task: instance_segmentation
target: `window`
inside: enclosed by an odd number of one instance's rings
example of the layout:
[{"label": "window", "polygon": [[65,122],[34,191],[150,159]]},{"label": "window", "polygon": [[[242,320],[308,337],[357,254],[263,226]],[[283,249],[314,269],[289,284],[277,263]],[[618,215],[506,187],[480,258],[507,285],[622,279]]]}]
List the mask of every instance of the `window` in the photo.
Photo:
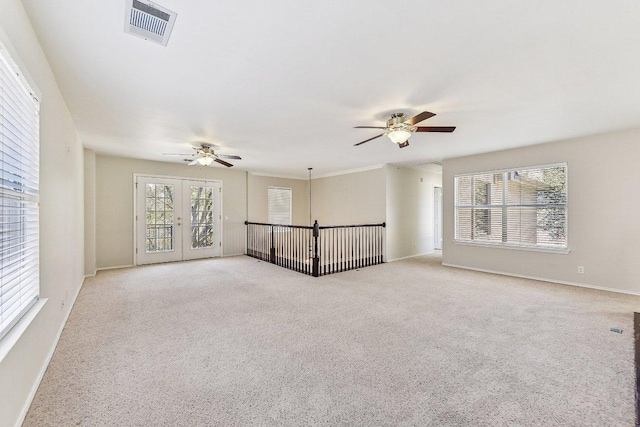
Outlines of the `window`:
[{"label": "window", "polygon": [[10,329],[38,299],[39,287],[39,221],[38,217],[39,169],[39,104],[29,86],[1,45],[0,48],[0,228],[0,340]]},{"label": "window", "polygon": [[523,247],[562,249],[567,249],[567,164],[554,165],[514,169],[459,175],[455,176],[455,241]]},{"label": "window", "polygon": [[291,188],[277,187],[270,187],[268,189],[268,222],[271,224],[276,224],[291,225],[291,215],[292,193]]}]

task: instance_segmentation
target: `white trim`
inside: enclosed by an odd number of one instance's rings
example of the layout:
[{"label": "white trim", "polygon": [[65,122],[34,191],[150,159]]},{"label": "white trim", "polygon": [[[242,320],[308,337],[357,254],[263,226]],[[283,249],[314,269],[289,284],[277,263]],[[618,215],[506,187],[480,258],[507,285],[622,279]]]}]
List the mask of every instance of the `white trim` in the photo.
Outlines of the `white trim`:
[{"label": "white trim", "polygon": [[565,285],[584,288],[618,293],[637,296],[640,296],[640,291],[632,291],[586,284],[574,282],[565,281],[547,278],[510,273],[486,269],[477,268],[453,264],[446,263],[442,262],[443,266],[462,269],[481,272],[525,279],[540,281],[549,283]]},{"label": "white trim", "polygon": [[517,166],[498,169],[486,170],[476,171],[472,172],[468,172],[456,173],[453,177],[467,176],[471,176],[481,174],[488,174],[510,172],[516,170],[522,170],[542,168],[561,166],[565,166],[568,170],[568,162],[558,162],[556,163],[547,164],[524,166]]},{"label": "white trim", "polygon": [[[101,270],[123,268],[132,267],[140,265],[138,259],[137,244],[138,222],[136,218],[138,206],[137,207],[138,191],[137,186],[138,178],[153,178],[186,181],[198,181],[208,183],[219,183],[220,187],[220,253],[219,257],[224,255],[224,221],[223,180],[221,179],[193,178],[181,176],[170,176],[150,174],[140,173],[133,173],[133,212],[132,219],[134,227],[133,228],[133,265],[126,265],[110,267],[95,270],[97,271]],[[168,261],[171,262],[180,262],[178,261]],[[181,261],[189,261],[184,259]]]},{"label": "white trim", "polygon": [[419,254],[411,255],[398,258],[396,258],[389,260],[385,260],[385,262],[393,262],[411,258],[427,255],[434,254],[435,252],[435,250],[432,251]]},{"label": "white trim", "polygon": [[29,91],[39,102],[42,98],[42,94],[36,82],[26,70],[28,69],[22,61],[19,54],[19,50],[15,49],[8,38],[3,31],[0,31],[0,51],[5,50],[8,54],[7,60],[10,61],[10,65],[14,72],[19,75],[20,80],[29,87]]},{"label": "white trim", "polygon": [[116,269],[128,268],[135,267],[135,265],[131,264],[129,265],[122,265],[106,267],[98,268],[96,269],[96,273],[100,271],[102,271]]},{"label": "white trim", "polygon": [[512,244],[498,243],[487,242],[483,242],[479,240],[475,241],[457,240],[454,239],[452,242],[457,245],[462,245],[471,246],[500,249],[513,250],[527,251],[538,252],[562,254],[568,254],[572,251],[568,248],[559,248],[527,246],[520,246]]},{"label": "white trim", "polygon": [[386,165],[382,164],[377,164],[364,167],[335,172],[314,176],[313,179],[319,179],[323,178],[343,175],[361,172],[383,168]]},{"label": "white trim", "polygon": [[[219,196],[220,208],[219,228],[220,236],[219,240],[220,246],[220,251],[218,257],[224,257],[224,228],[226,219],[224,213],[224,192],[223,185],[224,183],[222,179],[218,180],[220,188]],[[245,240],[246,242],[246,237]]]},{"label": "white trim", "polygon": [[304,181],[308,181],[308,178],[303,178],[299,176],[285,175],[275,174],[271,173],[255,172],[246,172],[249,174],[255,176],[271,177],[273,178],[290,179]]},{"label": "white trim", "polygon": [[[340,171],[319,175],[312,177],[312,179],[318,179],[361,172],[383,168],[386,165],[382,164],[376,164],[372,165],[363,167]],[[247,172],[251,175],[277,178],[298,180],[307,181],[310,179],[307,177],[296,176],[288,175],[283,175],[274,173],[254,172]]]},{"label": "white trim", "polygon": [[144,173],[134,173],[134,184],[136,177],[156,178],[165,179],[184,180],[188,180],[208,182],[221,182],[222,184],[222,179],[210,179],[198,177],[182,176],[176,176],[160,175]]},{"label": "white trim", "polygon": [[65,315],[64,319],[60,327],[43,365],[38,375],[26,400],[22,410],[16,422],[15,427],[20,427],[23,423],[34,398],[47,369],[52,358],[62,333],[71,312],[74,306],[78,296],[84,284],[84,279],[78,288]]},{"label": "white trim", "polygon": [[0,340],[0,364],[17,342],[35,318],[47,301],[48,299],[44,298],[36,301],[18,321],[14,326],[10,328],[6,335]]},{"label": "white trim", "polygon": [[[133,265],[136,266],[138,265],[137,242],[138,226],[137,215],[138,205],[137,207],[138,190],[137,186],[138,174],[134,172],[133,177],[133,208],[132,212],[133,230],[133,236],[132,240],[133,250],[132,249],[133,256]],[[101,269],[96,268],[96,272]]]},{"label": "white trim", "polygon": [[[508,249],[525,250],[554,253],[569,253],[569,181],[569,162],[562,162],[542,165],[514,167],[484,171],[460,173],[454,175],[454,238],[454,243],[490,247],[500,247]],[[501,242],[488,242],[480,240],[459,240],[455,238],[458,234],[458,208],[468,209],[476,207],[476,205],[458,205],[458,178],[468,176],[472,177],[479,174],[494,174],[498,173],[503,174],[503,191],[502,195],[503,203],[499,205],[477,205],[481,208],[496,208],[503,209],[503,216],[506,208],[513,207],[524,206],[516,204],[509,204],[507,191],[508,183],[505,179],[505,175],[517,169],[522,170],[538,169],[563,166],[565,169],[565,193],[566,199],[564,204],[548,204],[548,206],[564,206],[566,214],[565,221],[566,227],[565,246],[560,248],[538,247]],[[532,204],[533,207],[545,207],[545,204]]]}]

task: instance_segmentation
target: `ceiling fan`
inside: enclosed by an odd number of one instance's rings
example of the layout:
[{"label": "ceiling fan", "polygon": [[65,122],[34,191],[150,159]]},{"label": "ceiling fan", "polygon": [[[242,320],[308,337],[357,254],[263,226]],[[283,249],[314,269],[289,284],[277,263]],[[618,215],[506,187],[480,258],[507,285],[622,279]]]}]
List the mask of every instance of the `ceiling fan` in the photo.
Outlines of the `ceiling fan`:
[{"label": "ceiling fan", "polygon": [[241,160],[241,157],[234,155],[230,155],[216,154],[211,145],[203,144],[202,143],[200,147],[192,147],[195,151],[195,153],[163,153],[163,155],[167,155],[188,156],[195,157],[193,160],[189,159],[184,159],[187,161],[189,166],[195,165],[210,166],[214,161],[227,167],[232,167],[233,165],[221,159],[223,158]]},{"label": "ceiling fan", "polygon": [[385,135],[401,148],[406,148],[409,144],[408,140],[414,132],[441,132],[450,133],[454,131],[456,127],[446,126],[416,126],[416,124],[434,116],[436,114],[425,111],[407,119],[404,113],[394,113],[388,121],[386,127],[366,126],[357,126],[354,128],[381,129],[385,129],[383,133],[353,145],[358,146],[365,143]]}]

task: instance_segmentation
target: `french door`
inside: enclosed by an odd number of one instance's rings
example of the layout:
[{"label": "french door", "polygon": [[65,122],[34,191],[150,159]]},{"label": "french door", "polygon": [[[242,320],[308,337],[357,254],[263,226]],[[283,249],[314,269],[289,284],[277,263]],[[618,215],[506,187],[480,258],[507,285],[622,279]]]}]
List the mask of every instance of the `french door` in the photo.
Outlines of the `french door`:
[{"label": "french door", "polygon": [[168,262],[221,256],[221,185],[219,181],[207,181],[141,176],[136,176],[136,207],[135,228],[136,264],[144,264]]}]

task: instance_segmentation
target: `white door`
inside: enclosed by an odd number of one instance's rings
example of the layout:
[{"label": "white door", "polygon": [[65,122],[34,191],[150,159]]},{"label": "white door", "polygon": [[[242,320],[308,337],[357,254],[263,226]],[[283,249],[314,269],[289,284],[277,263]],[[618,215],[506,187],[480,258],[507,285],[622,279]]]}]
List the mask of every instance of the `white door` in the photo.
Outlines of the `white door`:
[{"label": "white door", "polygon": [[220,182],[185,180],[183,184],[183,202],[184,223],[189,226],[183,228],[182,251],[184,260],[221,256],[221,187]]},{"label": "white door", "polygon": [[442,250],[442,187],[434,187],[434,250]]},{"label": "white door", "polygon": [[147,264],[221,256],[221,182],[190,180],[140,176],[136,178],[136,198],[136,264]]}]

